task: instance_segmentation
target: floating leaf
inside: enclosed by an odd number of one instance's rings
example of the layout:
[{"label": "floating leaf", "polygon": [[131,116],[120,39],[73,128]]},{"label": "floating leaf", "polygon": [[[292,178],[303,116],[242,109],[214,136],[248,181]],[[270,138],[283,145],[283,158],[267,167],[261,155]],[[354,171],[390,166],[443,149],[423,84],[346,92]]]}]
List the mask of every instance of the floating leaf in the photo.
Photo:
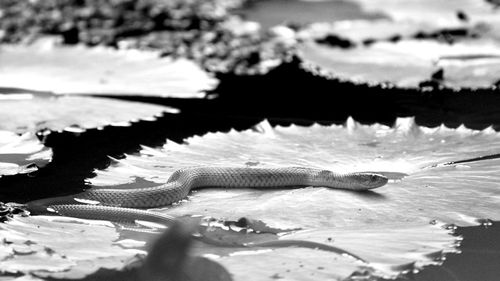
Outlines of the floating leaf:
[{"label": "floating leaf", "polygon": [[[300,30],[298,33],[299,38],[306,40],[325,40],[325,37],[331,35],[346,39],[356,44],[369,44],[378,41],[397,41],[401,39],[416,37],[419,34],[428,34],[437,33],[443,31],[429,22],[418,23],[411,21],[394,21],[386,19],[368,21],[366,20],[354,20],[335,22],[322,22],[314,23]],[[458,30],[466,30],[472,33],[475,31],[474,27],[464,23],[463,26],[457,27]],[[464,34],[463,37],[467,37],[468,34]]]},{"label": "floating leaf", "polygon": [[[315,23],[299,32],[299,36],[306,42],[299,47],[299,56],[313,69],[319,68],[319,73],[338,78],[363,83],[377,84],[389,82],[399,87],[410,88],[428,85],[427,81],[432,80],[432,85],[440,85],[455,88],[488,88],[497,84],[500,80],[498,73],[500,69],[500,34],[498,26],[500,25],[500,11],[485,1],[463,0],[455,1],[451,6],[447,1],[383,0],[352,0],[367,12],[377,12],[386,15],[386,19],[373,21],[363,20],[352,20],[341,22]],[[336,45],[352,47],[347,50],[339,49]],[[313,40],[334,45],[317,44]],[[350,44],[339,44],[347,39]],[[411,38],[428,39],[434,40],[415,40]],[[377,42],[381,40],[390,42]]]},{"label": "floating leaf", "polygon": [[[489,127],[481,131],[468,129],[462,126],[455,129],[442,126],[434,128],[419,127],[411,118],[397,120],[393,127],[378,125],[362,125],[350,119],[343,125],[301,127],[297,126],[271,128],[265,121],[251,130],[241,132],[215,133],[189,138],[181,145],[168,141],[161,150],[145,147],[139,155],[130,155],[104,171],[99,171],[97,177],[90,181],[95,185],[124,184],[128,187],[143,187],[165,182],[172,172],[180,168],[197,165],[255,167],[304,166],[340,171],[371,171],[383,174],[394,180],[385,186],[371,192],[359,193],[321,188],[311,188],[271,190],[235,189],[207,189],[193,192],[187,201],[162,209],[166,214],[177,216],[189,214],[231,219],[246,217],[262,220],[270,226],[283,229],[300,228],[318,235],[290,237],[313,241],[326,241],[329,232],[333,238],[350,232],[352,240],[338,246],[367,260],[370,267],[381,275],[393,276],[402,265],[414,262],[418,265],[430,262],[426,254],[412,255],[411,245],[429,250],[432,244],[433,252],[444,251],[452,242],[437,231],[428,229],[428,223],[436,220],[465,226],[478,224],[478,219],[487,218],[499,221],[500,213],[497,207],[500,202],[499,176],[499,134]],[[374,237],[384,237],[386,242],[374,243],[382,248],[367,250]],[[259,254],[272,255],[270,251],[256,252],[256,263],[264,259]],[[403,232],[393,237],[389,235],[399,231]],[[373,255],[383,252],[388,255]],[[417,232],[423,236],[414,237]]]},{"label": "floating leaf", "polygon": [[0,95],[4,99],[0,103],[0,130],[6,130],[21,133],[29,131],[35,131],[47,129],[55,131],[65,130],[78,133],[93,128],[101,128],[108,125],[121,126],[128,126],[133,122],[140,120],[153,120],[164,112],[177,113],[179,110],[169,107],[136,102],[122,101],[113,99],[92,97],[70,96],[56,96],[48,94],[4,94]]},{"label": "floating leaf", "polygon": [[82,46],[72,47],[60,46],[49,40],[30,45],[1,45],[0,50],[0,60],[2,64],[0,70],[0,87],[26,88],[41,91],[49,91],[61,94],[79,93],[83,94],[132,95],[189,98],[206,96],[201,92],[216,87],[217,81],[192,62],[184,59],[175,60],[168,58],[159,58],[158,52],[133,50],[118,50],[110,48],[100,47],[89,48]]},{"label": "floating leaf", "polygon": [[[340,227],[318,228],[289,233],[282,233],[279,237],[279,241],[258,241],[248,243],[247,245],[256,245],[260,243],[258,247],[243,248],[197,247],[196,253],[218,262],[227,267],[236,280],[269,280],[278,275],[290,280],[304,280],[305,276],[311,276],[311,280],[323,279],[327,277],[337,280],[343,280],[352,275],[366,275],[365,277],[375,276],[391,278],[405,271],[410,271],[431,264],[440,264],[445,253],[456,252],[455,247],[461,239],[449,235],[453,230],[445,230],[442,224],[387,223],[382,226],[370,226],[365,228],[353,227]],[[273,266],[262,267],[263,262],[267,262]],[[393,231],[386,231],[389,227]]]},{"label": "floating leaf", "polygon": [[[379,226],[372,226],[368,228],[351,227],[324,229],[318,229],[302,231],[284,236],[280,239],[289,239],[311,241],[321,243],[330,244],[362,257],[377,271],[376,275],[388,277],[395,276],[401,272],[410,270],[431,264],[438,264],[441,260],[443,253],[456,252],[454,248],[453,242],[458,243],[461,239],[450,238],[449,234],[453,232],[451,228],[447,231],[443,231],[443,225],[438,223],[430,227],[428,225],[407,223],[386,223]],[[387,231],[390,227],[391,231]]]},{"label": "floating leaf", "polygon": [[[482,131],[473,131],[462,126],[456,129],[444,127],[428,128],[417,126],[412,119],[399,119],[393,128],[381,125],[363,126],[349,119],[346,126],[278,127],[273,129],[264,123],[255,131],[216,133],[190,138],[182,145],[169,142],[160,150],[144,149],[139,156],[129,157],[119,162],[116,175],[113,167],[100,173],[92,182],[96,184],[107,177],[115,179],[117,183],[131,182],[137,177],[151,181],[162,182],[176,169],[192,165],[267,166],[306,166],[341,171],[373,171],[386,174],[390,178],[401,179],[369,193],[356,193],[321,188],[307,189],[262,191],[258,190],[214,189],[199,191],[191,196],[189,201],[168,210],[169,214],[201,214],[234,219],[245,216],[261,219],[272,226],[283,227],[315,227],[326,224],[352,226],[371,224],[383,224],[387,221],[429,221],[433,219],[461,225],[471,225],[481,218],[500,219],[500,213],[496,207],[500,202],[499,176],[496,168],[500,159],[495,158],[449,165],[443,163],[497,154],[500,149],[497,145],[500,135],[489,128]],[[276,211],[278,207],[283,208],[283,212]],[[128,176],[124,178],[124,171],[128,171]],[[259,202],[257,209],[254,202]]]},{"label": "floating leaf", "polygon": [[72,218],[36,216],[38,217],[16,217],[0,225],[0,236],[2,240],[0,244],[0,260],[2,265],[0,272],[5,273],[13,273],[34,274],[40,277],[71,278],[81,278],[101,268],[108,268],[117,269],[122,268],[126,260],[135,254],[144,252],[133,249],[126,249],[114,242],[120,237],[113,225],[105,222],[81,220]]},{"label": "floating leaf", "polygon": [[0,280],[4,281],[43,281],[43,279],[34,276],[28,275],[23,275],[25,276],[15,277],[2,277],[5,278]]},{"label": "floating leaf", "polygon": [[457,16],[457,12],[461,11],[469,16],[471,22],[493,22],[498,21],[499,12],[487,1],[463,0],[455,0],[451,6],[449,1],[443,0],[361,0],[351,0],[357,3],[367,12],[376,12],[384,14],[388,16],[392,19],[398,21],[410,20],[416,22],[428,22],[445,27],[455,26],[463,24],[461,19]]},{"label": "floating leaf", "polygon": [[[204,254],[223,265],[233,274],[235,280],[270,280],[281,277],[287,280],[344,280],[350,276],[377,276],[390,278],[396,276],[404,271],[408,271],[430,264],[439,264],[443,253],[454,252],[453,239],[441,226],[397,224],[387,224],[379,227],[361,228],[357,227],[347,228],[339,227],[301,231],[281,237],[280,241],[293,240],[298,241],[296,247],[276,248],[259,248],[236,252],[226,255]],[[349,256],[320,249],[301,247],[300,241],[310,241],[340,248],[355,253],[365,259],[366,263]],[[392,231],[387,231],[390,226]]]},{"label": "floating leaf", "polygon": [[500,45],[490,41],[474,41],[451,44],[429,40],[404,40],[396,42],[378,42],[368,46],[360,46],[349,49],[342,49],[329,47],[310,41],[303,44],[299,47],[300,57],[310,66],[320,68],[322,72],[344,79],[365,83],[377,83],[389,82],[400,87],[418,87],[421,82],[429,80],[439,70],[443,70],[443,77],[439,78],[444,86],[454,87],[481,88],[490,87],[500,80]]},{"label": "floating leaf", "polygon": [[43,145],[33,133],[25,133],[21,135],[7,131],[0,131],[0,176],[5,175],[23,174],[36,171],[38,168],[44,166],[50,162],[52,158],[52,150]]}]

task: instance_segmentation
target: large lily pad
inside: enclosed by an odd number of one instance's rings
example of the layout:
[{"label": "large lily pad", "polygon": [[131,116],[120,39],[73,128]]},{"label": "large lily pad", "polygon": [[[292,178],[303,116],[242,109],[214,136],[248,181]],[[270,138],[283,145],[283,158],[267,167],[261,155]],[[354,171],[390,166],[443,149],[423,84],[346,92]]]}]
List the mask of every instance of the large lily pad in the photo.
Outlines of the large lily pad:
[{"label": "large lily pad", "polygon": [[0,131],[0,177],[4,175],[24,174],[36,171],[40,167],[44,166],[50,162],[52,158],[52,150],[43,145],[34,134],[30,133],[19,135],[15,133],[7,131]]},{"label": "large lily pad", "polygon": [[166,211],[171,214],[203,214],[234,219],[243,216],[256,217],[278,227],[316,227],[318,223],[335,225],[358,226],[369,224],[383,224],[387,221],[429,221],[435,219],[464,226],[474,224],[476,219],[488,218],[496,220],[500,219],[500,213],[496,207],[500,203],[499,176],[496,172],[496,166],[500,160],[495,158],[457,164],[443,165],[449,162],[497,154],[500,150],[498,143],[500,135],[490,128],[479,131],[471,130],[462,126],[454,129],[443,126],[435,128],[420,127],[411,119],[398,119],[393,128],[381,125],[365,126],[350,120],[343,126],[322,126],[302,127],[296,126],[271,128],[267,123],[259,124],[256,129],[242,132],[214,133],[187,139],[183,145],[168,141],[162,149],[144,148],[139,155],[131,155],[104,171],[98,171],[98,177],[89,180],[95,185],[129,184],[134,187],[144,186],[147,182],[135,180],[139,178],[163,184],[173,171],[182,167],[197,165],[266,166],[306,166],[345,171],[380,171],[395,179],[401,179],[401,175],[408,175],[401,180],[390,183],[372,193],[356,193],[320,188],[316,189],[276,190],[263,192],[258,190],[205,190],[194,193],[187,202]]},{"label": "large lily pad", "polygon": [[0,104],[0,130],[6,130],[19,133],[39,131],[47,129],[53,131],[60,131],[64,130],[78,133],[93,128],[101,128],[108,125],[123,126],[129,126],[132,122],[136,122],[140,120],[154,120],[165,112],[174,113],[178,113],[178,110],[170,107],[134,102],[123,101],[105,98],[74,96],[58,96],[47,94],[3,94],[4,98]]},{"label": "large lily pad", "polygon": [[82,46],[71,47],[58,45],[52,40],[41,40],[35,44],[29,45],[1,45],[0,50],[0,87],[10,87],[23,88],[41,91],[50,91],[62,94],[78,93],[83,94],[132,95],[189,98],[206,96],[203,91],[212,89],[217,85],[217,81],[194,63],[185,59],[159,58],[159,52],[132,50],[120,50],[102,47],[89,48]]},{"label": "large lily pad", "polygon": [[491,41],[484,40],[451,44],[429,40],[404,40],[397,42],[378,42],[368,46],[360,46],[349,49],[342,49],[325,46],[312,41],[306,42],[299,47],[300,56],[308,66],[319,67],[323,72],[341,79],[347,79],[363,83],[381,83],[388,82],[401,87],[418,87],[421,82],[430,80],[436,72],[442,70],[443,76],[437,78],[444,86],[463,88],[485,88],[490,87],[500,80],[500,48],[498,44]]},{"label": "large lily pad", "polygon": [[[291,190],[211,189],[194,192],[187,200],[161,211],[176,216],[188,214],[234,219],[241,217],[258,218],[273,227],[284,228],[301,228],[312,233],[310,237],[285,235],[280,239],[303,239],[307,241],[327,241],[329,237],[343,237],[336,230],[348,233],[353,240],[339,246],[367,260],[370,268],[380,275],[394,276],[395,268],[419,259],[412,256],[408,240],[426,247],[440,240],[446,245],[451,241],[436,239],[435,232],[423,227],[434,220],[465,226],[478,224],[479,219],[487,218],[498,220],[500,216],[497,206],[500,202],[499,177],[497,170],[500,159],[495,157],[500,149],[498,142],[500,135],[490,127],[481,131],[468,129],[462,126],[455,129],[442,126],[434,128],[419,127],[411,118],[397,120],[393,127],[378,125],[362,125],[350,119],[344,126],[271,127],[265,122],[248,131],[209,134],[186,139],[183,145],[168,141],[162,149],[144,148],[139,155],[130,155],[104,171],[98,171],[98,176],[90,181],[95,185],[124,184],[131,187],[142,187],[165,182],[171,173],[178,168],[195,165],[268,166],[308,166],[343,171],[377,171],[394,180],[386,186],[368,193],[357,193],[321,188],[306,188]],[[380,249],[370,249],[366,242],[397,231],[405,232],[376,244]],[[254,252],[256,262],[263,260],[260,255],[278,260],[282,250]],[[221,262],[238,272],[238,262],[222,257]],[[416,233],[429,233],[417,238],[402,238]],[[387,256],[372,255],[383,251]],[[321,276],[334,276],[331,271]],[[362,238],[363,232],[372,239]],[[244,259],[249,266],[252,258]],[[401,242],[399,249],[394,246]]]}]

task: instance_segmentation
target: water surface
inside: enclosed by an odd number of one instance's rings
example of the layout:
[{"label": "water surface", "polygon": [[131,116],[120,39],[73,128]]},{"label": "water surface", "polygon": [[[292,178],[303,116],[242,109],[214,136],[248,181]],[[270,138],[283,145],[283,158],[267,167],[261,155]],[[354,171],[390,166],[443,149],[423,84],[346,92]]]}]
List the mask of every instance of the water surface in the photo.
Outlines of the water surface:
[{"label": "water surface", "polygon": [[276,25],[285,24],[306,24],[314,22],[330,22],[344,20],[369,19],[374,19],[385,18],[382,14],[369,13],[362,11],[361,7],[355,3],[341,0],[333,1],[311,1],[289,0],[269,0],[265,1],[257,1],[253,2],[243,9],[236,12],[242,15],[249,20],[259,22],[265,28],[271,27]]}]

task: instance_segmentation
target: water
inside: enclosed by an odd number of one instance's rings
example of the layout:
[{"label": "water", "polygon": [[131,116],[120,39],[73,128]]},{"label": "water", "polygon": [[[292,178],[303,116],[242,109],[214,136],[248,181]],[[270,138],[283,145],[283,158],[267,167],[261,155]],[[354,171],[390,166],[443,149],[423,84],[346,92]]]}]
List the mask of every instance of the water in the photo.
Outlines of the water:
[{"label": "water", "polygon": [[367,13],[361,10],[361,7],[355,3],[344,1],[311,1],[289,0],[271,0],[266,1],[256,1],[250,4],[245,8],[236,12],[249,20],[259,22],[265,28],[283,24],[298,24],[302,25],[314,22],[330,22],[344,20],[369,19],[375,19],[384,18],[382,14]]},{"label": "water", "polygon": [[459,249],[462,250],[460,254],[448,254],[443,264],[439,266],[429,266],[416,273],[409,273],[394,281],[406,281],[410,280],[419,281],[437,280],[444,281],[472,281],[476,280],[487,281],[495,281],[499,280],[500,272],[500,245],[497,241],[500,236],[500,221],[492,222],[491,220],[483,219],[480,226],[468,227],[458,227],[455,234],[463,236],[463,240]]},{"label": "water", "polygon": [[[77,137],[70,133],[54,134],[48,137],[48,146],[53,147],[58,156],[54,160],[48,167],[41,169],[39,175],[35,178],[27,178],[23,176],[5,177],[0,180],[2,184],[4,201],[25,201],[49,196],[62,193],[77,193],[83,185],[83,179],[87,178],[96,167],[104,167],[109,155],[117,156],[121,153],[130,153],[135,151],[139,144],[145,144],[150,146],[161,145],[166,138],[181,141],[184,137],[196,134],[201,134],[209,130],[227,130],[232,127],[243,129],[256,122],[249,117],[239,119],[213,115],[214,109],[209,106],[194,112],[180,115],[170,115],[160,118],[158,122],[141,122],[129,128],[117,127],[111,127],[101,131],[91,130]],[[409,274],[399,280],[473,280],[497,280],[500,275],[500,269],[497,264],[500,259],[500,244],[498,240],[500,232],[499,222],[490,223],[484,219],[483,226],[460,228],[455,231],[464,237],[461,248],[462,254],[449,254],[443,265],[438,267],[430,266],[415,274]],[[120,280],[120,273],[113,272],[108,280]],[[296,112],[301,112],[304,116],[307,112],[296,109]],[[499,103],[488,103],[493,107]],[[240,88],[245,88],[239,83]]]}]

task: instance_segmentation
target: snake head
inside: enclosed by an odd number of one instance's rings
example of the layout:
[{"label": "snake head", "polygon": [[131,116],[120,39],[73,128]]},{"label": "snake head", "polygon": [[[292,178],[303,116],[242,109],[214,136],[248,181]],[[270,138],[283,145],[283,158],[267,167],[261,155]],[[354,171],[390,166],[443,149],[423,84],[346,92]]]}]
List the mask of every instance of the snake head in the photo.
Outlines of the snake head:
[{"label": "snake head", "polygon": [[316,174],[312,184],[314,186],[324,186],[334,188],[353,190],[359,191],[377,188],[383,186],[388,182],[388,178],[384,175],[372,172],[337,173],[327,170],[323,170]]},{"label": "snake head", "polygon": [[388,178],[380,174],[372,173],[358,173],[356,177],[357,180],[360,186],[364,189],[371,189],[380,187],[388,183]]}]

